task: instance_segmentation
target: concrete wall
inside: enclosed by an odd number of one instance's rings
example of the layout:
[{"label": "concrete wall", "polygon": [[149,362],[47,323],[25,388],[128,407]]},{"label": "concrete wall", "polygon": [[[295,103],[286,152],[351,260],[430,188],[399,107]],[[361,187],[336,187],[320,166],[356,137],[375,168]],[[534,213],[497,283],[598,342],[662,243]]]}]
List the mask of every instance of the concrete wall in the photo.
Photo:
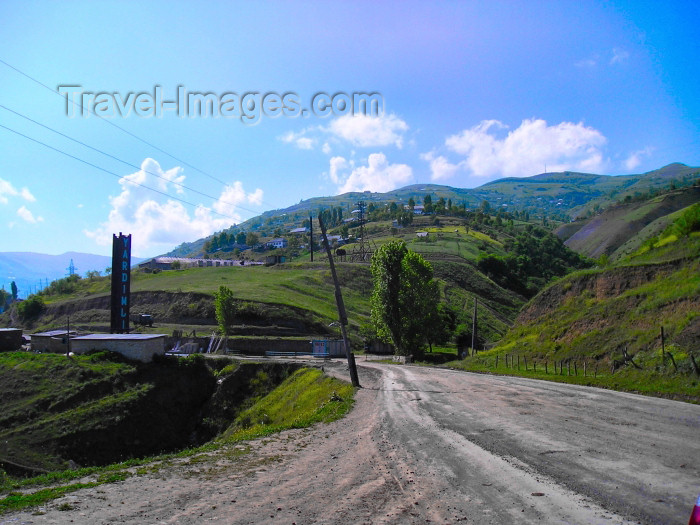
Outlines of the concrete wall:
[{"label": "concrete wall", "polygon": [[77,354],[82,354],[94,350],[106,350],[119,353],[129,359],[145,362],[151,362],[154,355],[164,355],[165,351],[165,335],[159,335],[155,337],[131,339],[127,338],[102,338],[96,339],[89,336],[79,337],[71,340],[71,351]]},{"label": "concrete wall", "polygon": [[4,329],[0,329],[0,352],[16,351],[21,349],[22,341],[22,329],[6,328]]},{"label": "concrete wall", "polygon": [[[62,334],[50,333],[39,333],[31,335],[31,350],[34,352],[67,353],[68,347],[66,341],[65,330]],[[71,342],[77,334],[75,332],[71,331]]]}]

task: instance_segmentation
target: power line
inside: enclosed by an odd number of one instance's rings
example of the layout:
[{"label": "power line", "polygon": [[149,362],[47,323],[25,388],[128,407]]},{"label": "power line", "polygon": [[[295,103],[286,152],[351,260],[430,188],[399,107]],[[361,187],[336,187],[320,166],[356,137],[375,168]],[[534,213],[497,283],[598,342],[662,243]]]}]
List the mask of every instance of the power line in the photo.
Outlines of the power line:
[{"label": "power line", "polygon": [[[161,148],[151,143],[120,126],[85,107],[80,103],[71,100],[71,103],[81,108],[81,110],[86,111],[91,114],[100,119],[104,122],[118,129],[124,133],[149,146],[161,152],[182,164],[187,166],[224,185],[228,185],[224,181],[175,156]],[[64,98],[63,95],[53,89],[35,78],[8,63],[0,58],[1,63],[27,78],[48,90],[59,97]],[[68,99],[66,94],[66,101]]]},{"label": "power line", "polygon": [[[12,109],[0,104],[1,108],[48,130],[76,143],[115,160],[137,170],[143,170],[138,166],[99,149],[89,145],[37,121]],[[245,211],[255,214],[258,212],[246,208],[237,204],[221,200],[215,197],[167,178],[156,173],[143,169],[144,172],[170,183],[216,201],[233,206]]]},{"label": "power line", "polygon": [[[151,143],[131,132],[119,126],[113,122],[90,110],[74,100],[69,100],[72,104],[93,115],[108,124],[118,129],[124,133],[145,144],[159,151],[180,163],[185,165],[206,176],[226,187],[227,183],[205,171],[179,158],[159,147]],[[0,58],[0,62],[9,68],[39,85],[59,97],[64,98],[62,94],[35,78]],[[264,201],[260,201],[272,209],[276,209],[276,207]],[[252,213],[258,213],[258,212],[246,209],[241,207],[241,208]],[[65,99],[68,100],[67,94]]]},{"label": "power line", "polygon": [[[22,137],[80,162],[121,179],[124,177],[90,162],[47,144],[1,124],[0,127]],[[162,195],[166,197],[197,208],[201,207],[207,209],[220,216],[231,220],[235,222],[237,219],[221,213],[215,210],[207,208],[200,204],[195,204],[143,184],[130,180],[129,183]]]}]

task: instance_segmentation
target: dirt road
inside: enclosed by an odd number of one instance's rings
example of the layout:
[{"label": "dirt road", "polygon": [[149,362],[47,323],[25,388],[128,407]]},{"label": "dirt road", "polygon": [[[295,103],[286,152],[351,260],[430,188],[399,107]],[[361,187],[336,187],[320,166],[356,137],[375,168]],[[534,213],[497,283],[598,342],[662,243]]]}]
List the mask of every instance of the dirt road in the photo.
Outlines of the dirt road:
[{"label": "dirt road", "polygon": [[[37,523],[225,523],[459,523],[488,524],[527,523],[613,524],[628,523],[657,524],[686,523],[700,488],[700,406],[608,391],[514,378],[497,377],[409,366],[360,363],[360,379],[365,388],[358,392],[356,407],[344,420],[307,430],[290,432],[251,443],[250,450],[232,449],[204,458],[195,458],[119,482],[73,493],[39,510],[45,514],[21,513],[0,517],[0,524]],[[346,374],[341,363],[333,370]]]}]

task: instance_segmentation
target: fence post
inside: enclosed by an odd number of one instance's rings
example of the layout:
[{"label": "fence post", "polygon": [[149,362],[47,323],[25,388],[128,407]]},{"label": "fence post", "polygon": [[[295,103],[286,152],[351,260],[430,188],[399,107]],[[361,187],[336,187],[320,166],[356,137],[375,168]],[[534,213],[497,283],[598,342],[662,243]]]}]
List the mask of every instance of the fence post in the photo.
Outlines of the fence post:
[{"label": "fence post", "polygon": [[547,360],[545,360],[545,373],[547,376],[548,372],[548,367]]},{"label": "fence post", "polygon": [[497,355],[496,357],[495,366],[496,370],[498,367],[498,360],[499,356]]},{"label": "fence post", "polygon": [[536,374],[537,369],[536,371],[536,361],[533,361],[533,370]]},{"label": "fence post", "polygon": [[584,359],[584,377],[586,377],[587,373],[587,363]]},{"label": "fence post", "polygon": [[524,357],[524,363],[526,371],[528,370],[527,359],[525,355]]},{"label": "fence post", "polygon": [[567,363],[567,376],[570,376],[571,367],[571,363],[570,359]]},{"label": "fence post", "polygon": [[517,359],[517,369],[520,370],[520,357],[518,354]]},{"label": "fence post", "polygon": [[574,362],[574,366],[575,376],[577,376],[577,364],[575,360]]}]

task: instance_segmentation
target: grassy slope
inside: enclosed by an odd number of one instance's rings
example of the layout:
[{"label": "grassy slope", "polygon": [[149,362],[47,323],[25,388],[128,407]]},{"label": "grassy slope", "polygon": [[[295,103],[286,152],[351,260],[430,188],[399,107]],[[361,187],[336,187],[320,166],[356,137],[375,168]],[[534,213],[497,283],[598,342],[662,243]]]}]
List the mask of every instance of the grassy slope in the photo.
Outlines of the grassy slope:
[{"label": "grassy slope", "polygon": [[[182,322],[187,331],[193,328],[193,321],[184,319],[188,309],[198,313],[206,331],[212,331],[213,315],[210,308],[200,307],[196,298],[184,294],[204,294],[210,297],[223,285],[229,287],[237,298],[257,304],[260,312],[271,314],[278,304],[288,308],[281,314],[296,318],[312,333],[336,334],[328,326],[337,316],[333,285],[327,261],[319,253],[315,263],[303,259],[277,266],[198,268],[149,274],[133,271],[131,290],[136,293],[152,292],[155,301],[160,292],[183,294],[181,299],[168,298],[169,305],[153,305],[158,331],[178,328],[176,321],[164,321],[165,317],[172,318],[175,307],[184,312]],[[491,342],[498,340],[512,323],[524,301],[522,297],[497,285],[475,268],[478,256],[486,252],[504,256],[503,242],[507,234],[484,227],[484,231],[467,230],[461,220],[444,218],[442,226],[434,226],[429,217],[418,217],[415,224],[392,235],[390,222],[372,224],[368,238],[372,248],[397,237],[407,241],[409,248],[423,255],[433,264],[436,276],[443,281],[443,296],[460,312],[458,322],[468,322],[476,295],[483,308],[480,314],[483,326],[480,334]],[[369,321],[369,302],[372,286],[368,264],[336,262],[350,324],[350,334],[359,345],[359,327]],[[91,298],[108,296],[109,279],[81,279],[79,290],[71,295],[47,298],[50,308],[45,317],[34,325],[34,330],[64,327],[66,313],[63,305],[75,300],[89,308]],[[108,325],[107,305],[103,304],[100,309],[71,313],[71,324],[86,329]],[[428,239],[417,239],[416,231],[430,231]],[[132,312],[141,311],[144,307],[133,306]],[[209,319],[201,319],[202,312],[208,312]],[[352,253],[353,245],[348,245],[347,252]],[[275,325],[272,319],[266,324]]]},{"label": "grassy slope", "polygon": [[636,203],[614,206],[589,221],[566,240],[566,245],[578,252],[593,258],[612,254],[649,224],[674,212],[684,208],[700,200],[700,187],[692,187]]},{"label": "grassy slope", "polygon": [[[354,391],[352,385],[323,375],[319,370],[306,368],[297,371],[268,394],[257,398],[250,408],[232,423],[231,429],[219,440],[198,448],[185,450],[177,454],[178,457],[189,457],[191,462],[215,461],[222,454],[233,460],[246,452],[245,448],[231,446],[244,440],[289,428],[303,428],[319,422],[329,422],[344,416],[352,406]],[[94,467],[63,471],[28,479],[14,479],[0,475],[0,514],[39,505],[68,493],[82,488],[125,479],[130,476],[155,471],[170,464],[174,458],[173,454],[135,460],[103,467]],[[226,373],[226,367],[221,372]]]},{"label": "grassy slope", "polygon": [[[600,370],[596,378],[557,374],[556,379],[679,398],[700,403],[700,381],[690,357],[692,352],[700,362],[697,346],[700,335],[700,232],[680,239],[667,229],[652,247],[636,239],[637,250],[613,266],[571,274],[549,286],[525,306],[516,324],[494,349],[453,365],[475,370],[495,370],[498,356],[498,372],[503,373],[518,373],[553,379],[553,362],[575,363],[580,375],[585,361],[588,369]],[[675,213],[666,220],[647,230],[648,235],[656,235],[682,213]],[[522,360],[520,371],[516,372],[513,365],[505,367],[506,356]],[[630,363],[621,365],[625,348],[641,370]],[[666,354],[661,351],[660,328],[664,325]],[[644,207],[635,206],[631,213],[639,214]],[[539,371],[535,374],[532,363],[539,363]],[[544,363],[548,363],[549,375],[544,375]],[[525,372],[525,360],[529,360],[529,371]]]}]

